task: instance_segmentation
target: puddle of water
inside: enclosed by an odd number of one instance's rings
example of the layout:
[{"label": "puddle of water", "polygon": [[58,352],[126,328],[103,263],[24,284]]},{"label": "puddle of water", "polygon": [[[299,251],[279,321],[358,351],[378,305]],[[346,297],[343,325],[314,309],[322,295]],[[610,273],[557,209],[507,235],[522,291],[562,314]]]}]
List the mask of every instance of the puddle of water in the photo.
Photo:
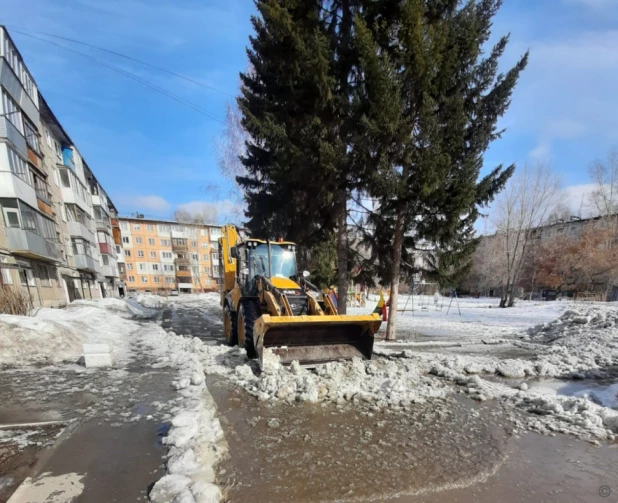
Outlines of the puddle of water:
[{"label": "puddle of water", "polygon": [[262,403],[219,379],[208,377],[208,386],[222,416],[222,424],[230,450],[230,458],[218,466],[220,483],[228,488],[227,497],[231,503],[249,501],[260,503],[276,501],[312,502],[331,501],[380,501],[404,494],[412,494],[444,487],[464,486],[491,474],[503,462],[509,435],[499,405],[494,403],[476,404],[466,400],[434,401],[430,404],[415,405],[401,412],[371,412],[367,409],[303,404],[288,405]]}]

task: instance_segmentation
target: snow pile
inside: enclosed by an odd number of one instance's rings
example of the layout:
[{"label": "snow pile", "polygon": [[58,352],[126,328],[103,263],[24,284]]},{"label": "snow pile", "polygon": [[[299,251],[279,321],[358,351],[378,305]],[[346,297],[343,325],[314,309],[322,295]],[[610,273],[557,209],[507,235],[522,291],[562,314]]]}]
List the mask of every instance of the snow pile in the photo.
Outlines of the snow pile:
[{"label": "snow pile", "polygon": [[220,423],[216,417],[216,406],[205,385],[204,369],[197,356],[203,347],[203,342],[196,338],[191,339],[166,333],[161,329],[150,338],[150,344],[159,351],[158,365],[176,365],[180,370],[179,376],[173,385],[183,399],[175,411],[170,431],[163,441],[169,448],[166,475],[155,484],[149,496],[153,503],[181,502],[188,503],[218,503],[222,498],[221,492],[215,482],[214,466],[227,454],[227,448]]},{"label": "snow pile", "polygon": [[71,361],[75,363],[83,354],[83,343],[108,344],[113,347],[115,360],[120,363],[126,363],[131,357],[131,340],[129,335],[140,327],[134,322],[123,318],[113,313],[121,309],[116,299],[107,299],[107,303],[87,301],[76,301],[64,309],[41,308],[34,317],[7,315],[0,315],[0,365],[22,365],[45,364]]},{"label": "snow pile", "polygon": [[261,401],[274,400],[289,402],[332,402],[340,405],[349,402],[365,404],[375,408],[393,408],[404,407],[414,403],[424,403],[427,399],[447,397],[452,391],[451,387],[436,379],[422,374],[413,362],[402,360],[377,359],[372,361],[365,361],[357,358],[347,362],[331,362],[310,370],[302,367],[295,361],[288,367],[280,366],[276,356],[266,349],[264,361],[264,371],[258,376],[254,375],[252,368],[247,362],[244,350],[237,348],[227,348],[223,346],[205,346],[201,347],[201,360],[207,373],[227,375],[230,380],[237,383]]},{"label": "snow pile", "polygon": [[153,309],[159,309],[165,306],[168,302],[167,298],[158,295],[152,294],[139,294],[133,299],[139,304],[146,308]]}]

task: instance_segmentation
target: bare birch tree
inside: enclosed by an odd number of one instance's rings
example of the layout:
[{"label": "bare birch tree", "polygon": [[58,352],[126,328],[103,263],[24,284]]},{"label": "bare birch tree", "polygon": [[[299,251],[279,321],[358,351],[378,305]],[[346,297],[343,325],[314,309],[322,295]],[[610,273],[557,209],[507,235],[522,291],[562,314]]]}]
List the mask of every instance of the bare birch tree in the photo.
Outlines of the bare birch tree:
[{"label": "bare birch tree", "polygon": [[601,217],[610,217],[614,215],[618,212],[618,149],[614,148],[610,151],[605,161],[596,159],[591,165],[589,170],[592,182],[596,185],[590,196],[590,201]]},{"label": "bare birch tree", "polygon": [[555,211],[559,204],[561,193],[559,180],[548,165],[540,163],[532,167],[526,166],[517,172],[497,199],[493,219],[497,234],[503,241],[504,245],[500,307],[513,307],[515,300],[517,287],[520,280],[527,256],[533,242],[533,230],[545,222],[551,213]]}]

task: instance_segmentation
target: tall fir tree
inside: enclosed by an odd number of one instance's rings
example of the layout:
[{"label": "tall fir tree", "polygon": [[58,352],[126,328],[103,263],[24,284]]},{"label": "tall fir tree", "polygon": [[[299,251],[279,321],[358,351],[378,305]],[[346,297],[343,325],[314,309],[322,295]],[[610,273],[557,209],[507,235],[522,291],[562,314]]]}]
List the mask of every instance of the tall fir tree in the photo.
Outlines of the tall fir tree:
[{"label": "tall fir tree", "polygon": [[363,171],[351,161],[350,138],[354,134],[350,76],[354,66],[353,34],[354,18],[360,0],[329,0],[310,2],[302,0],[256,0],[259,15],[252,18],[255,35],[250,38],[251,47],[247,50],[252,71],[241,74],[242,88],[238,104],[243,115],[242,124],[250,138],[242,160],[248,174],[237,179],[243,188],[247,204],[248,227],[251,231],[267,237],[287,236],[306,248],[320,246],[333,232],[337,232],[337,265],[340,313],[345,313],[348,276],[347,197]]},{"label": "tall fir tree", "polygon": [[502,37],[486,55],[484,49],[490,36],[492,19],[501,5],[501,0],[468,0],[463,6],[459,0],[392,0],[371,2],[356,20],[356,47],[359,53],[362,84],[356,90],[356,100],[363,112],[358,135],[364,140],[356,146],[364,164],[372,162],[376,168],[368,186],[370,193],[378,202],[378,208],[370,216],[368,223],[374,250],[381,272],[390,271],[391,301],[386,338],[394,339],[399,283],[407,265],[413,265],[415,252],[429,243],[442,251],[433,271],[444,280],[466,266],[474,247],[474,226],[480,206],[488,204],[513,173],[514,166],[499,166],[480,178],[485,150],[504,133],[497,128],[497,121],[507,110],[512,92],[520,74],[527,64],[527,53],[506,73],[498,73],[498,64],[508,42],[508,36]]}]

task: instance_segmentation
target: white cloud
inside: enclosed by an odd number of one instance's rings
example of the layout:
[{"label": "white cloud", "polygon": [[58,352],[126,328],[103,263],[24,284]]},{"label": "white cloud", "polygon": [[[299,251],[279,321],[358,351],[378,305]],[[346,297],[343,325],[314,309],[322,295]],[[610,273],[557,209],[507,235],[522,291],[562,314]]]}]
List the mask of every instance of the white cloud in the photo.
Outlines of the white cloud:
[{"label": "white cloud", "polygon": [[598,213],[591,202],[590,197],[592,193],[595,189],[596,185],[592,183],[587,184],[571,185],[564,189],[565,196],[564,200],[573,215],[585,217],[594,216]]},{"label": "white cloud", "polygon": [[533,159],[537,161],[549,161],[551,153],[551,149],[550,145],[548,141],[540,141],[534,149],[529,152],[529,156]]},{"label": "white cloud", "polygon": [[117,202],[121,204],[124,208],[144,213],[150,213],[159,216],[168,212],[171,206],[170,203],[163,198],[155,195],[133,196],[124,195],[117,198]]},{"label": "white cloud", "polygon": [[180,210],[188,212],[192,217],[201,216],[206,220],[221,224],[230,223],[239,223],[244,216],[244,212],[245,208],[244,204],[230,199],[221,199],[210,201],[192,201],[187,203],[183,203],[176,206],[176,210]]}]

